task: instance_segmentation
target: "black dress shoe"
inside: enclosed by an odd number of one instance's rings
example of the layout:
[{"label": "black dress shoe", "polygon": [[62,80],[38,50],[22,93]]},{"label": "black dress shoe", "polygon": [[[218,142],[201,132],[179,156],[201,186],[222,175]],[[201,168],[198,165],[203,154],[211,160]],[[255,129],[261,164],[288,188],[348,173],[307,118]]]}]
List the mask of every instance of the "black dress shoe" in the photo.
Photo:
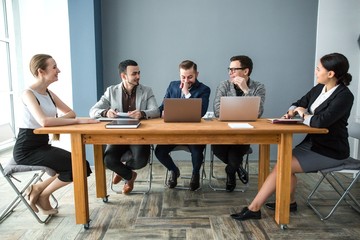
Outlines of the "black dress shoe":
[{"label": "black dress shoe", "polygon": [[226,170],[225,169],[227,176],[226,187],[226,191],[229,192],[233,192],[236,187],[236,181],[235,172],[231,172],[227,171],[227,167]]},{"label": "black dress shoe", "polygon": [[[294,212],[297,211],[297,204],[295,201],[294,203],[290,203],[290,212]],[[266,203],[265,205],[268,209],[275,210],[275,202],[269,202],[271,203]]]},{"label": "black dress shoe", "polygon": [[241,166],[236,170],[238,171],[236,171],[238,176],[240,180],[243,184],[247,184],[249,180],[249,175],[247,171]]},{"label": "black dress shoe", "polygon": [[171,188],[175,188],[177,185],[177,179],[180,175],[180,171],[170,171],[170,176],[168,180],[168,187]]},{"label": "black dress shoe", "polygon": [[226,186],[226,191],[231,192],[236,188],[236,175],[235,177],[236,171],[229,165],[228,164],[225,168],[225,171],[227,175]]},{"label": "black dress shoe", "polygon": [[234,219],[237,220],[242,221],[250,219],[261,219],[261,210],[254,212],[248,209],[248,207],[244,207],[241,212],[229,215]]},{"label": "black dress shoe", "polygon": [[190,191],[194,191],[198,189],[200,186],[200,175],[199,173],[195,173],[195,175],[193,172],[192,177],[190,183]]},{"label": "black dress shoe", "polygon": [[241,210],[241,212],[232,214],[230,215],[233,219],[234,218],[238,217],[244,214],[248,209],[249,208],[245,207]]}]

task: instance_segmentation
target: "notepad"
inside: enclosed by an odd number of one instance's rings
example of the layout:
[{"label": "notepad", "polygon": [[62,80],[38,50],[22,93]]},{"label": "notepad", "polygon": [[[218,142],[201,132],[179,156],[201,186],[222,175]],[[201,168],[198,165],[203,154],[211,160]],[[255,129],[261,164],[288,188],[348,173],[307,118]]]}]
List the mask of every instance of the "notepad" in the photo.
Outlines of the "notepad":
[{"label": "notepad", "polygon": [[106,124],[105,127],[109,129],[115,129],[138,128],[140,124],[140,121],[136,119],[123,119],[119,120],[114,120]]},{"label": "notepad", "polygon": [[228,123],[228,126],[231,128],[240,128],[245,129],[254,128],[253,126],[248,123]]},{"label": "notepad", "polygon": [[269,118],[268,120],[267,118],[268,122],[275,124],[291,124],[302,123],[303,121],[303,119],[296,118],[292,119],[278,118]]}]

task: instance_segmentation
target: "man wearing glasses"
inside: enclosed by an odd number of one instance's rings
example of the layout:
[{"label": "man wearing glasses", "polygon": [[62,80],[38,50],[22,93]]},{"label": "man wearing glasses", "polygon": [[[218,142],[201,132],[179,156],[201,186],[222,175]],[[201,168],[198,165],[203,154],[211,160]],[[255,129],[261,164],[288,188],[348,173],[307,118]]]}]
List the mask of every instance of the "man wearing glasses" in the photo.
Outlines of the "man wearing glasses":
[{"label": "man wearing glasses", "polygon": [[[217,88],[213,105],[215,117],[219,117],[220,107],[220,98],[223,96],[257,96],[261,97],[259,112],[258,116],[262,117],[265,98],[265,85],[250,78],[253,67],[253,62],[248,56],[240,55],[238,56],[234,56],[230,58],[230,65],[228,69],[229,76],[229,80],[221,81]],[[225,171],[227,175],[226,188],[227,192],[232,192],[236,186],[236,173],[238,173],[239,177],[242,182],[246,182],[248,180],[243,178],[244,174],[242,166],[243,157],[248,151],[251,145],[212,145],[213,153],[222,161],[226,164]]]}]

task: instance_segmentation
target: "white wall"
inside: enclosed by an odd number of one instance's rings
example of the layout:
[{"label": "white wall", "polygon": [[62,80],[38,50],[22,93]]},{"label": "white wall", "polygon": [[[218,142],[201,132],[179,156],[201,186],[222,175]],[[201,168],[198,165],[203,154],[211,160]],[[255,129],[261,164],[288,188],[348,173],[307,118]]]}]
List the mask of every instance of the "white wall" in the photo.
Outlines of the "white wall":
[{"label": "white wall", "polygon": [[39,53],[44,53],[52,55],[56,62],[61,72],[59,75],[59,81],[51,85],[50,88],[61,96],[61,97],[68,105],[72,106],[71,70],[69,32],[68,9],[67,0],[38,0],[34,1],[22,0],[18,0],[18,4],[19,15],[17,16],[20,30],[16,32],[21,33],[21,49],[23,61],[19,63],[22,64],[24,82],[22,86],[20,85],[18,91],[22,92],[23,88],[26,87],[34,81],[34,79],[29,70],[29,63],[32,56]]},{"label": "white wall", "polygon": [[[67,0],[38,0],[34,1],[24,0],[14,1],[14,11],[18,10],[18,14],[15,15],[16,33],[19,38],[20,48],[17,48],[18,56],[24,60],[18,63],[22,65],[18,69],[23,70],[18,75],[21,82],[16,90],[18,101],[24,88],[30,85],[34,80],[29,69],[29,63],[32,56],[39,53],[43,53],[50,54],[55,60],[61,72],[59,76],[58,82],[52,84],[49,88],[61,97],[62,100],[71,107],[73,106],[72,95],[71,61],[70,52],[69,30],[68,9],[68,4]],[[62,137],[63,141],[59,145],[64,145],[63,148],[69,149],[68,141],[64,141],[67,137]]]},{"label": "white wall", "polygon": [[316,64],[321,56],[333,52],[338,52],[344,54],[348,59],[350,63],[350,67],[349,71],[353,77],[350,87],[355,97],[355,101],[352,113],[352,119],[360,120],[360,105],[358,95],[360,87],[359,83],[360,67],[360,48],[357,41],[360,34],[360,0],[319,0],[318,19],[317,41],[316,46]]},{"label": "white wall", "polygon": [[[328,53],[337,52],[344,54],[348,58],[350,65],[349,72],[352,74],[353,78],[349,88],[350,88],[355,97],[352,113],[350,117],[350,121],[355,121],[360,122],[360,102],[358,94],[360,87],[359,81],[360,75],[360,48],[358,44],[358,40],[360,33],[360,0],[319,0],[318,17],[317,42],[316,45],[316,62],[322,56]],[[352,144],[353,153],[360,153],[357,144]]]}]

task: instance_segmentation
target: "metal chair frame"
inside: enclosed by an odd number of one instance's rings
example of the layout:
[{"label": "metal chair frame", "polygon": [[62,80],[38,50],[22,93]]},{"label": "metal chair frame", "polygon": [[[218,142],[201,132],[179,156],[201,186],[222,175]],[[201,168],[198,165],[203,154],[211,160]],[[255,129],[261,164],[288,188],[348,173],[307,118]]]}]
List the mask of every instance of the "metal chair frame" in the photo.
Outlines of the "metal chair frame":
[{"label": "metal chair frame", "polygon": [[[55,171],[47,167],[43,166],[19,165],[11,158],[4,166],[0,162],[0,171],[1,173],[15,192],[16,196],[5,208],[0,215],[0,223],[2,222],[15,211],[16,208],[22,201],[26,207],[36,219],[40,223],[44,224],[48,222],[53,215],[49,215],[45,218],[39,216],[39,214],[35,213],[27,201],[25,192],[27,188],[31,185],[43,180],[41,179],[46,172],[53,177],[56,173]],[[9,123],[0,125],[1,134],[0,141],[6,141],[9,139],[15,139],[15,135],[12,128]],[[34,173],[31,178],[27,177],[27,183],[25,180],[21,181],[20,177],[22,178],[24,174],[30,172]],[[58,202],[52,193],[51,197],[53,201],[54,208],[58,208]],[[15,184],[13,180],[17,181],[19,183]],[[23,182],[23,184],[19,184]]]},{"label": "metal chair frame", "polygon": [[[319,216],[321,220],[325,220],[329,219],[340,204],[343,200],[345,202],[356,211],[360,214],[360,203],[356,199],[350,192],[355,183],[360,179],[360,160],[349,157],[343,165],[336,168],[330,169],[326,169],[318,172],[322,175],[309,195],[307,199],[307,205],[313,209],[315,213]],[[339,194],[340,198],[336,202],[327,214],[322,214],[316,207],[314,203],[314,195],[319,192],[320,188],[319,188],[322,183],[326,180],[335,191]],[[349,136],[355,139],[360,140],[360,123],[350,123],[348,127],[349,131]],[[352,173],[353,177],[352,181],[345,183],[337,176],[337,174]]]},{"label": "metal chair frame", "polygon": [[[350,191],[353,186],[358,180],[360,176],[360,171],[357,171],[356,175],[352,180],[349,185],[345,186],[344,184],[336,174],[337,173],[343,173],[343,171],[338,171],[330,172],[320,171],[321,177],[318,181],[314,188],[308,196],[307,201],[308,206],[312,208],[316,214],[320,217],[321,220],[325,220],[329,219],[340,204],[343,200],[351,207],[360,214],[360,203],[356,199],[351,193]],[[340,197],[335,204],[330,210],[327,214],[322,214],[316,207],[314,203],[314,197],[313,199],[314,194],[318,192],[320,185],[326,180],[339,195]]]},{"label": "metal chair frame", "polygon": [[[13,173],[6,173],[5,168],[7,166],[3,167],[0,163],[0,170],[2,174],[12,188],[16,192],[16,196],[7,206],[3,211],[0,216],[0,223],[4,221],[10,214],[14,212],[16,207],[22,202],[24,203],[26,207],[36,219],[40,223],[44,224],[48,222],[53,215],[49,215],[45,218],[40,217],[39,214],[35,213],[27,201],[25,197],[26,197],[25,191],[30,185],[35,184],[40,181],[44,181],[41,179],[46,172],[45,167],[41,166],[31,166],[31,170],[24,171]],[[19,178],[24,172],[34,172],[32,177],[25,184],[19,188],[17,186],[12,180],[13,179],[20,183],[23,182]],[[58,207],[58,202],[52,193],[51,196],[56,208]],[[15,175],[20,175],[16,177]]]}]

